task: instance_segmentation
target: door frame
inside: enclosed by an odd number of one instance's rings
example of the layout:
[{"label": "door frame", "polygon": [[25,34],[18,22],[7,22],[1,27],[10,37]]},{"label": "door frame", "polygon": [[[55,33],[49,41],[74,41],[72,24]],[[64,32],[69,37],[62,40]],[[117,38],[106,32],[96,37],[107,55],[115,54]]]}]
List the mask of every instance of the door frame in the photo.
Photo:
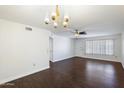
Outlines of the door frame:
[{"label": "door frame", "polygon": [[53,62],[53,38],[51,37],[49,37],[49,61],[52,62]]}]

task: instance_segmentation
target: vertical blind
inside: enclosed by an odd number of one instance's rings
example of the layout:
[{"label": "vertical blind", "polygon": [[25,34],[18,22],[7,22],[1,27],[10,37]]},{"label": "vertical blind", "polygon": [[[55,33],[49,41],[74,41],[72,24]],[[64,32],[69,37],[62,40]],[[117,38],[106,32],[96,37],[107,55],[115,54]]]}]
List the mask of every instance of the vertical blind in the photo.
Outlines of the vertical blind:
[{"label": "vertical blind", "polygon": [[87,40],[86,43],[86,54],[92,54],[105,55],[114,55],[114,40],[110,39],[108,40]]}]

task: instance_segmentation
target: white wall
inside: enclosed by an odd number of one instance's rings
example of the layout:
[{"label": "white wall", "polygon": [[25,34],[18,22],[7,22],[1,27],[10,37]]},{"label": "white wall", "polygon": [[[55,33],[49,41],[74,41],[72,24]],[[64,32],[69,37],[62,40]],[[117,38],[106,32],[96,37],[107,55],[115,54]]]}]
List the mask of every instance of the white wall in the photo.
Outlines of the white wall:
[{"label": "white wall", "polygon": [[33,73],[47,68],[49,67],[49,56],[48,52],[49,44],[49,36],[50,32],[43,29],[40,29],[33,27],[33,31],[29,31],[25,30],[25,27],[26,25],[13,22],[7,21],[0,19],[0,83],[2,83],[19,78],[20,77]]},{"label": "white wall", "polygon": [[[35,27],[32,27],[33,31],[29,31],[25,30],[26,25],[13,22],[0,19],[0,83],[2,83],[16,79],[22,77],[26,75],[40,71],[44,69],[49,68],[49,36],[51,36],[51,33],[48,31],[43,29],[39,29]],[[54,62],[75,56],[85,57],[110,60],[116,61],[120,61],[121,59],[121,42],[120,35],[116,36],[101,37],[102,38],[114,38],[116,42],[116,49],[115,51],[116,57],[114,56],[97,56],[85,55],[85,47],[84,49],[85,43],[84,45],[85,40],[83,39],[78,39],[74,40],[70,38],[59,36],[54,35],[53,37],[52,35],[53,41],[53,60]],[[88,38],[91,39],[100,39],[100,37],[99,37],[95,38]],[[124,37],[123,39],[123,48],[124,46]],[[124,55],[124,48],[123,50],[123,57]],[[124,62],[123,60],[123,64],[124,66]]]},{"label": "white wall", "polygon": [[54,35],[53,40],[53,59],[54,63],[56,61],[58,61],[69,58],[74,56],[74,44],[73,39],[65,37],[59,36]]},{"label": "white wall", "polygon": [[122,61],[121,61],[124,69],[124,31],[122,34]]},{"label": "white wall", "polygon": [[[84,39],[75,39],[75,56],[83,57],[90,58],[100,59],[104,60],[117,61],[121,62],[121,35],[112,35],[114,36],[109,36],[99,37],[95,37]],[[86,55],[85,52],[85,41],[88,40],[94,40],[95,39],[114,39],[115,41],[115,48],[114,53],[115,51],[115,56],[108,56],[94,55]]]}]

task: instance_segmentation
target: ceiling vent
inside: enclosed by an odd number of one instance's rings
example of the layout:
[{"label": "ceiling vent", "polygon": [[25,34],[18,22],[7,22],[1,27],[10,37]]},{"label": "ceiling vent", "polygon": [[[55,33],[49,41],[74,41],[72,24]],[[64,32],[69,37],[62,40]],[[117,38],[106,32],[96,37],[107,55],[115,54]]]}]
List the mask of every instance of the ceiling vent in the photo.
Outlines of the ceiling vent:
[{"label": "ceiling vent", "polygon": [[32,28],[30,27],[25,27],[25,30],[32,31]]}]

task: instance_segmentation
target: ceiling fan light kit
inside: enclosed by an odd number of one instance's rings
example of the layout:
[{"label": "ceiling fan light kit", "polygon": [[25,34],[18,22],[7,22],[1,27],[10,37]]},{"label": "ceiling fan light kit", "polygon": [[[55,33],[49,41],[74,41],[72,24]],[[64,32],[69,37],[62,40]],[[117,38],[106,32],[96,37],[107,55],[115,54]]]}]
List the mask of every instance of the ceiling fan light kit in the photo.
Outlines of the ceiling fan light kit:
[{"label": "ceiling fan light kit", "polygon": [[79,37],[81,35],[85,35],[88,34],[84,31],[78,31],[78,29],[75,29],[74,35],[75,37]]},{"label": "ceiling fan light kit", "polygon": [[80,35],[77,33],[75,33],[74,36],[77,37]]},{"label": "ceiling fan light kit", "polygon": [[[64,28],[68,27],[69,21],[69,16],[66,15],[66,17],[65,15],[63,21],[61,21],[63,19],[60,19],[60,14],[59,7],[60,6],[56,5],[56,11],[52,13],[50,19],[51,17],[51,20],[53,23],[54,28],[57,28],[60,21],[62,22],[64,22],[60,24],[62,24]],[[47,16],[44,21],[46,23],[44,24],[48,24],[51,23],[49,18],[47,17],[49,16]]]}]

